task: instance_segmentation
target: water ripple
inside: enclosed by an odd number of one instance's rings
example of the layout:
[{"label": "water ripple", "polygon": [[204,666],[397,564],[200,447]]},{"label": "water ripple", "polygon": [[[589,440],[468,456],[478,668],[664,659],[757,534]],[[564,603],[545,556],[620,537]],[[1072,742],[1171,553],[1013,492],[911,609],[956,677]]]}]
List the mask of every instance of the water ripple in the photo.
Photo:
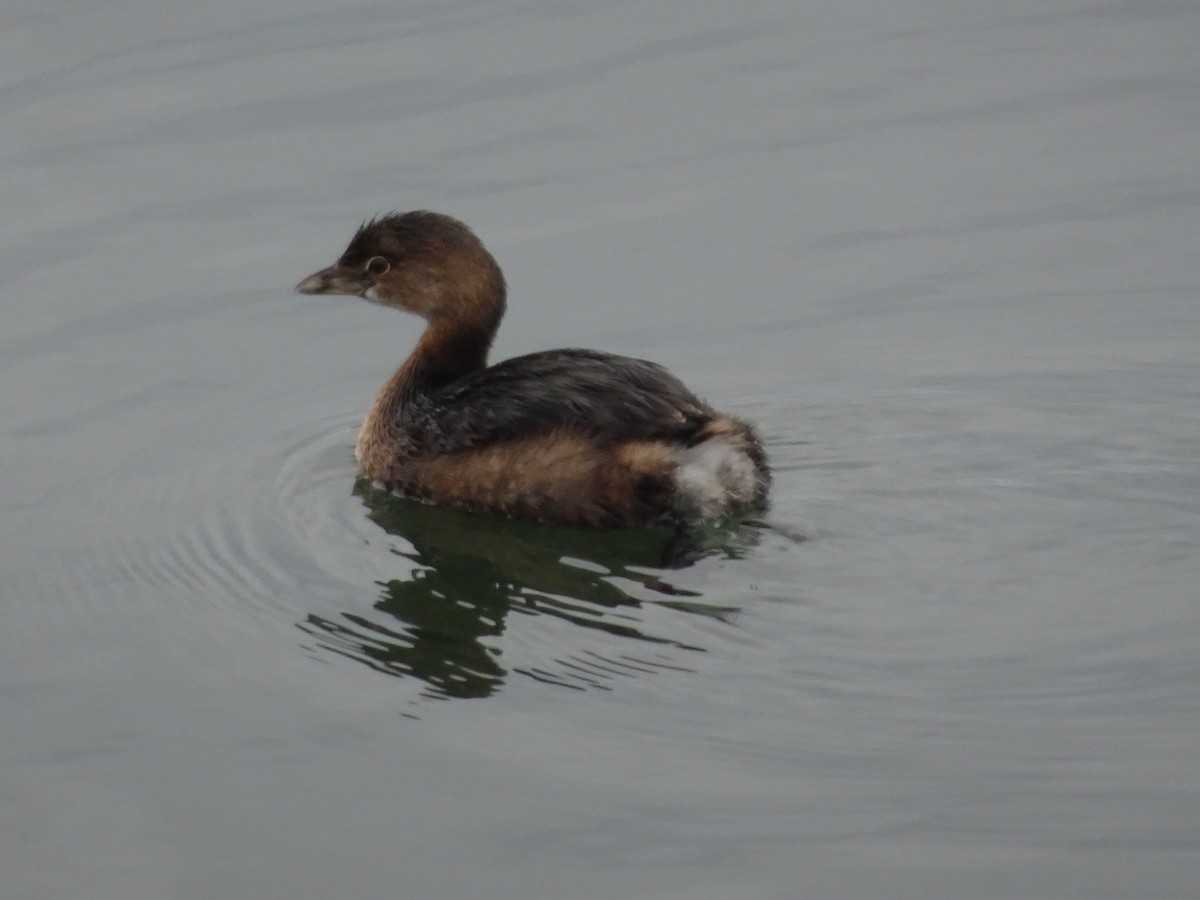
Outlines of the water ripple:
[{"label": "water ripple", "polygon": [[[203,462],[175,475],[114,482],[98,499],[112,510],[129,509],[136,528],[113,535],[102,550],[108,582],[129,585],[130,618],[149,616],[161,629],[182,631],[198,659],[220,660],[214,649],[227,641],[276,642],[282,624],[301,631],[300,647],[318,658],[352,660],[372,670],[415,682],[422,697],[440,699],[490,696],[514,678],[570,689],[608,690],[630,679],[693,670],[698,657],[725,641],[744,642],[727,589],[720,604],[708,601],[698,575],[663,561],[673,535],[666,529],[603,533],[469,514],[400,499],[358,477],[351,450],[356,421],[341,415],[266,437],[247,455],[212,447]],[[702,569],[734,564],[764,540],[792,540],[757,524],[710,529],[697,535],[685,561]]]}]

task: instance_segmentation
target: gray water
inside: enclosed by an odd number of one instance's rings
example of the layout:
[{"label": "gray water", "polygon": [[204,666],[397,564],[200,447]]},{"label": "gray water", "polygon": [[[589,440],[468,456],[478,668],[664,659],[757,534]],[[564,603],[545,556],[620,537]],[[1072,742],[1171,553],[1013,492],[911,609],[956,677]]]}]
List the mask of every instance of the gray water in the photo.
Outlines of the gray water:
[{"label": "gray water", "polygon": [[[0,896],[16,898],[1159,898],[1196,897],[1200,819],[1200,6],[1185,2],[533,2],[8,2],[0,13],[1,371]],[[418,321],[347,298],[293,296],[290,285],[335,258],[363,216],[423,206],[470,221],[506,267],[512,294],[497,357],[560,345],[590,346],[662,361],[720,408],[760,423],[778,476],[767,522],[712,529],[690,566],[663,568],[660,533],[593,534],[412,506],[357,483],[351,448],[359,416],[418,335]]]}]

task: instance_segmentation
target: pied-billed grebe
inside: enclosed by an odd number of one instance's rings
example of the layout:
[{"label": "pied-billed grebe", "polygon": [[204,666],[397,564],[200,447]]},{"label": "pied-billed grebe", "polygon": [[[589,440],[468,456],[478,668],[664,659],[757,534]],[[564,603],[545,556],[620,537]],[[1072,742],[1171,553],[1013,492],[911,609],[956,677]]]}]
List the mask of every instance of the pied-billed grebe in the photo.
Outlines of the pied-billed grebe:
[{"label": "pied-billed grebe", "polygon": [[530,354],[488,366],[487,355],[506,307],[506,284],[496,261],[467,225],[440,213],[417,211],[385,216],[362,224],[337,263],[300,281],[298,293],[354,295],[425,317],[427,325],[413,352],[383,387],[360,428],[355,455],[365,474],[398,493],[443,505],[557,522],[604,526],[628,526],[708,520],[764,506],[771,477],[761,443],[750,426],[713,410],[658,364],[589,350],[567,349]]}]

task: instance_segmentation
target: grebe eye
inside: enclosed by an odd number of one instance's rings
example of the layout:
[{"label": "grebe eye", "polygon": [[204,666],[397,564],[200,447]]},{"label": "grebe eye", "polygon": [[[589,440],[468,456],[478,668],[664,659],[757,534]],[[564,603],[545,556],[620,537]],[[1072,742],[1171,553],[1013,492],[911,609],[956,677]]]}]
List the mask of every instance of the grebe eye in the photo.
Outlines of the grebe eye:
[{"label": "grebe eye", "polygon": [[375,276],[379,276],[387,272],[390,268],[390,263],[384,258],[380,256],[375,256],[368,261],[365,267],[365,271],[370,274]]}]

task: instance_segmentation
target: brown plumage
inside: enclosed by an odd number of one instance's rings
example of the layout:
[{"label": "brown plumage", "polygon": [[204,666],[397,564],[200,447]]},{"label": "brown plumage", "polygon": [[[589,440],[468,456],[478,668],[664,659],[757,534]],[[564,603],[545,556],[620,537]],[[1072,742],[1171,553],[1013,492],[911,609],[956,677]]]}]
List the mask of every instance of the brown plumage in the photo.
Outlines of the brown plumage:
[{"label": "brown plumage", "polygon": [[440,214],[421,211],[387,216],[363,223],[338,262],[298,283],[299,293],[356,295],[422,316],[428,324],[412,353],[381,389],[360,430],[355,454],[366,475],[398,492],[444,505],[552,521],[599,526],[624,526],[712,518],[763,505],[770,479],[765,453],[751,426],[714,411],[660,365],[589,350],[570,349],[536,353],[487,366],[487,356],[507,303],[502,270],[475,235],[461,222]]}]

